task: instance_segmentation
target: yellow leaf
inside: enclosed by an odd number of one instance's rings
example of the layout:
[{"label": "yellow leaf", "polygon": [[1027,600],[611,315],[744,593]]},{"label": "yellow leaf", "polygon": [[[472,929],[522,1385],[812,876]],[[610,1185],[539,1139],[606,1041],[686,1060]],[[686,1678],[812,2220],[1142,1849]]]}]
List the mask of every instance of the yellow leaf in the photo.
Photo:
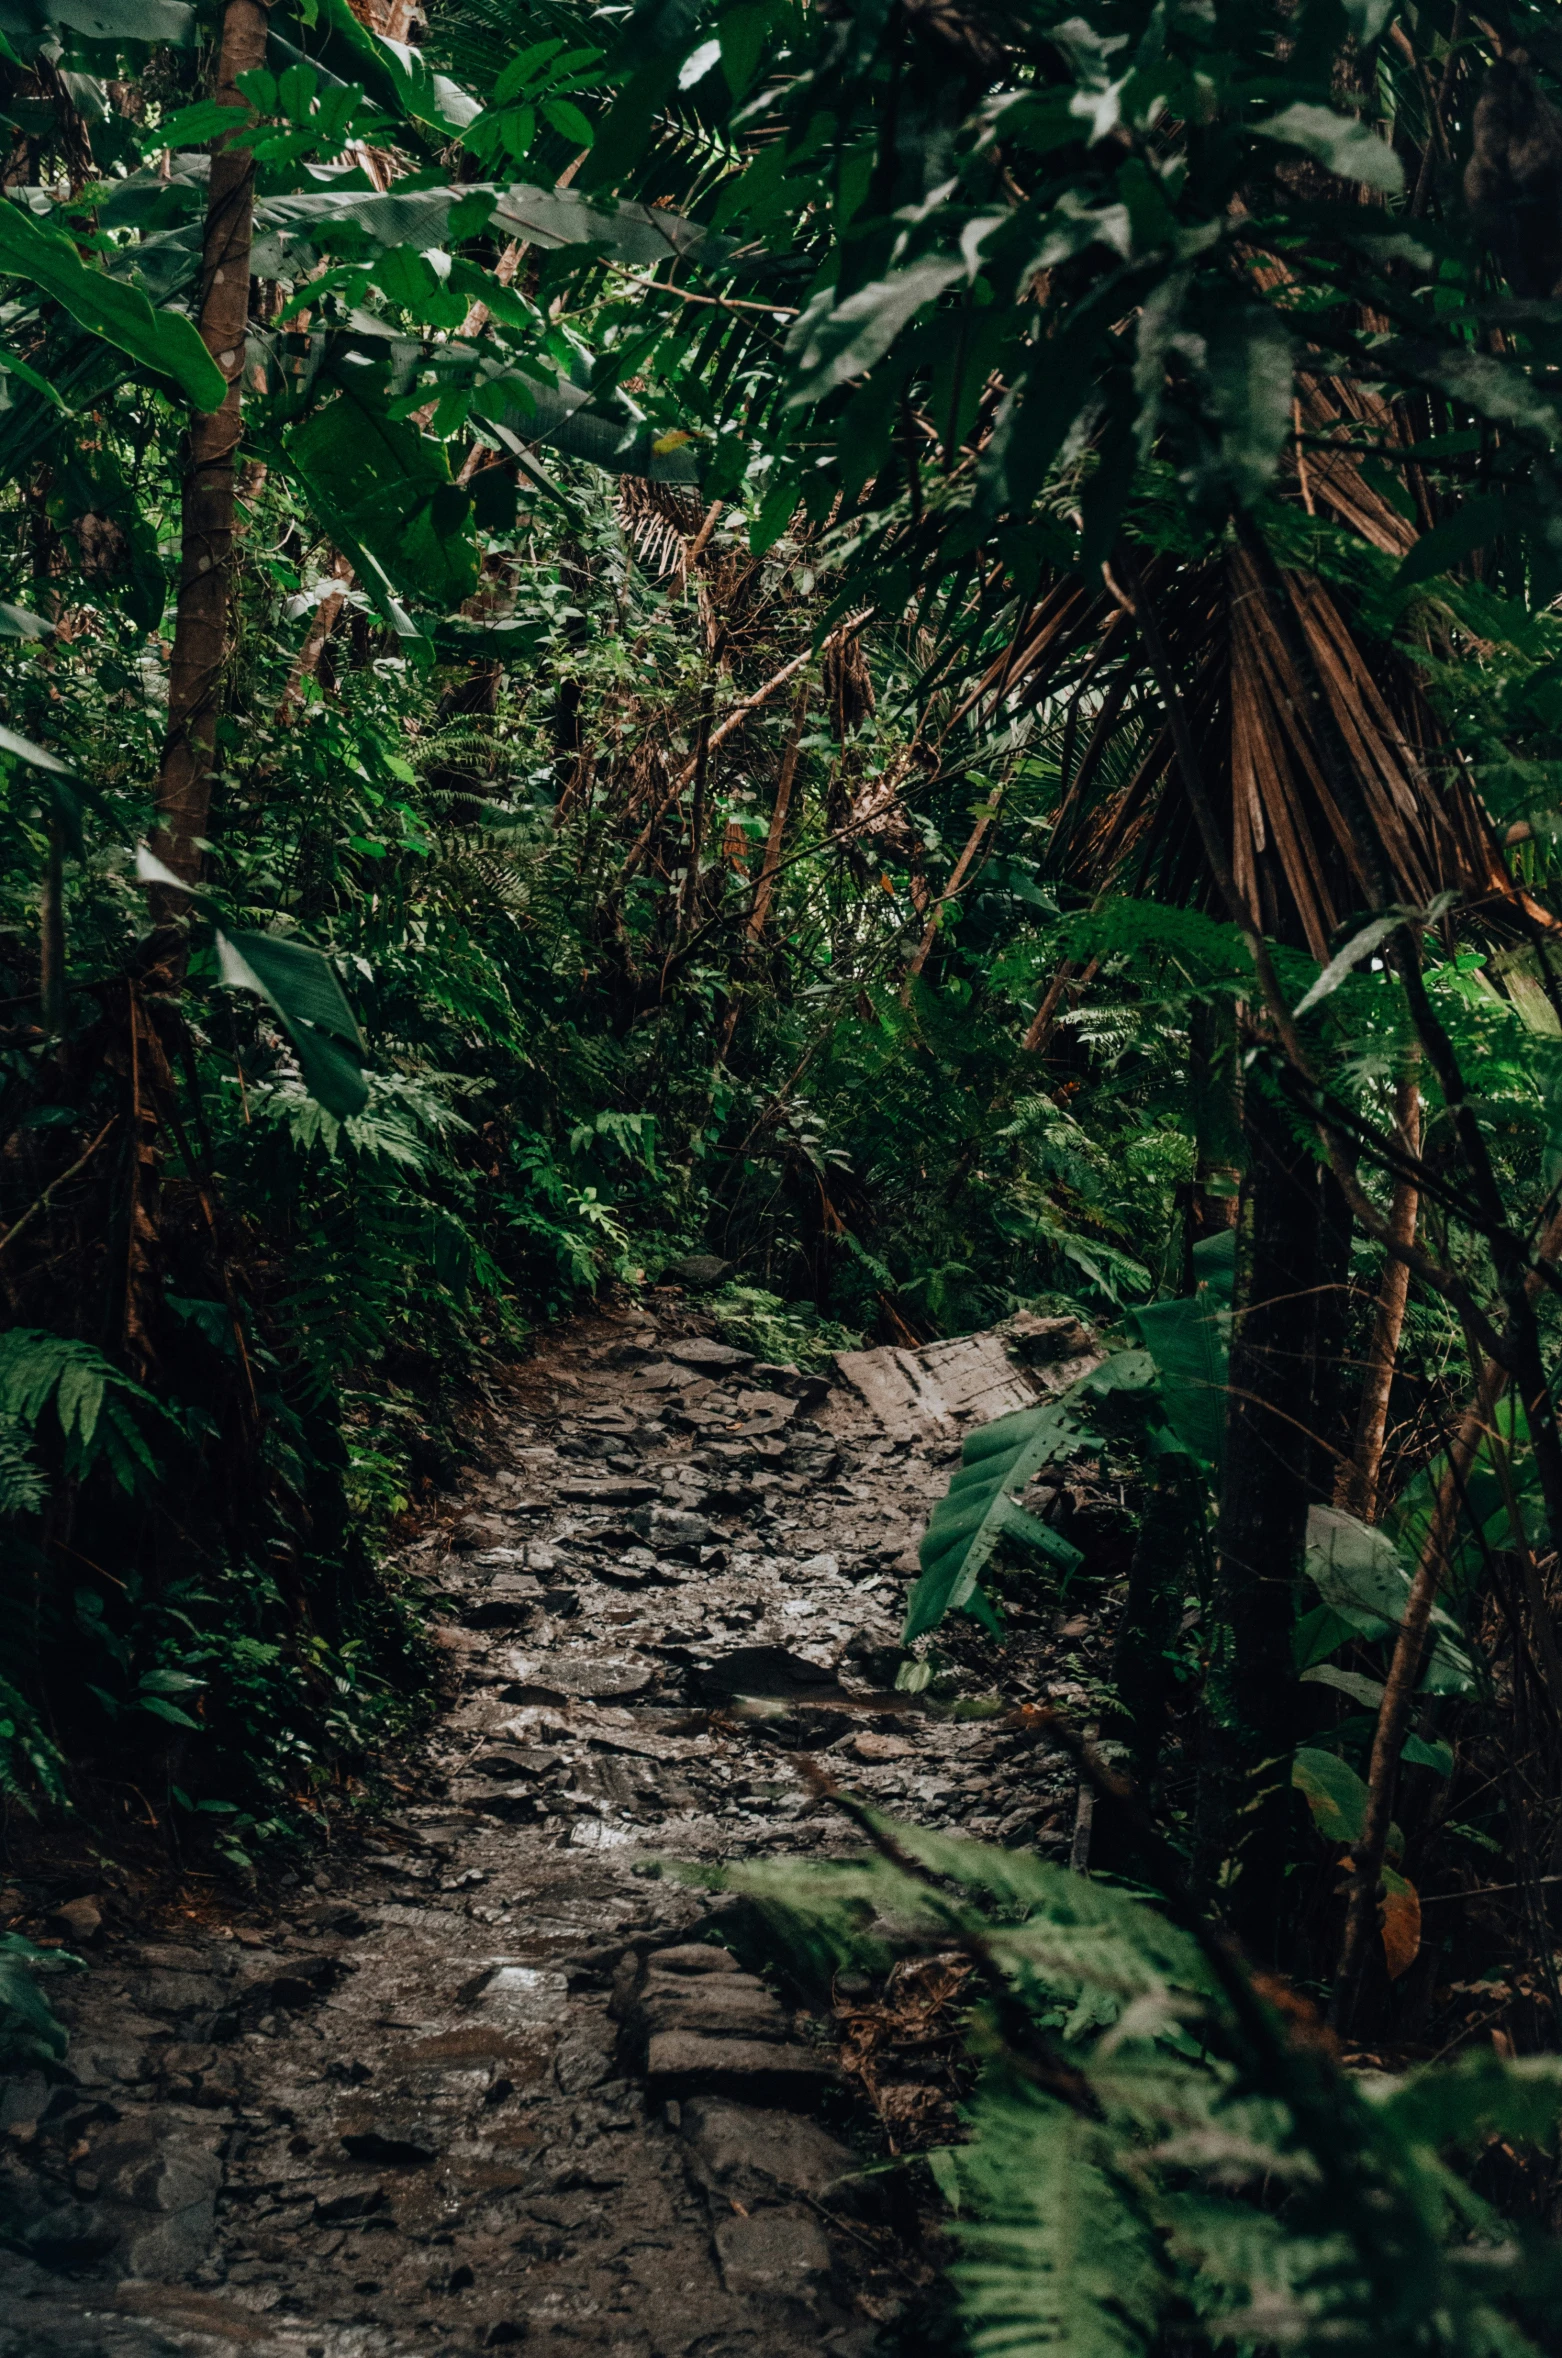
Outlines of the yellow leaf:
[{"label": "yellow leaf", "polygon": [[1387,1866],[1382,1871],[1386,1894],[1379,1910],[1389,1979],[1397,1980],[1415,1961],[1421,1943],[1421,1907],[1416,1887]]}]

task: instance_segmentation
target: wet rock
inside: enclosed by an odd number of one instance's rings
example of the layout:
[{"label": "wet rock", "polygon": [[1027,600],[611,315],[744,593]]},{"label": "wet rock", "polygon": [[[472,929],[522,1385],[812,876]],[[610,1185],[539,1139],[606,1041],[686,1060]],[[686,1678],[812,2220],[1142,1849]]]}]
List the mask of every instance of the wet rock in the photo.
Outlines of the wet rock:
[{"label": "wet rock", "polygon": [[820,2227],[807,2211],[796,2207],[767,2207],[747,2217],[733,2216],[720,2222],[713,2231],[713,2245],[727,2292],[741,2296],[776,2296],[809,2300],[831,2275],[831,2254]]},{"label": "wet rock", "polygon": [[380,2125],[343,2133],[341,2144],[353,2160],[375,2165],[426,2167],[438,2158],[439,2147],[432,2133],[423,2124],[391,2121]]},{"label": "wet rock", "polygon": [[686,2166],[691,2179],[704,2192],[751,2207],[780,2191],[820,2198],[861,2170],[860,2158],[818,2124],[802,2115],[762,2110],[709,2097],[693,2097],[682,2105],[679,2127],[688,2149]]},{"label": "wet rock", "polygon": [[663,1272],[663,1277],[698,1291],[710,1291],[721,1285],[734,1269],[734,1263],[719,1256],[708,1254],[690,1254],[668,1263]]},{"label": "wet rock", "polygon": [[558,1484],[557,1494],[561,1499],[575,1503],[620,1506],[632,1506],[655,1499],[659,1494],[660,1485],[655,1481],[616,1476],[595,1480],[569,1480]]},{"label": "wet rock", "polygon": [[87,1944],[95,1940],[102,1930],[103,1918],[100,1904],[95,1897],[84,1895],[66,1902],[55,1909],[49,1920],[51,1929],[73,1943]]},{"label": "wet rock", "polygon": [[821,2053],[800,2045],[706,2035],[693,2030],[659,2032],[649,2041],[645,2073],[648,2096],[654,2103],[701,2094],[726,2095],[753,2105],[812,2109],[837,2076],[832,2062]]},{"label": "wet rock", "polygon": [[695,1337],[666,1346],[667,1359],[707,1376],[720,1377],[752,1368],[754,1355],[712,1338]]},{"label": "wet rock", "polygon": [[659,1556],[690,1557],[712,1541],[712,1526],[707,1518],[686,1508],[652,1505],[640,1509],[630,1517],[631,1526]]}]

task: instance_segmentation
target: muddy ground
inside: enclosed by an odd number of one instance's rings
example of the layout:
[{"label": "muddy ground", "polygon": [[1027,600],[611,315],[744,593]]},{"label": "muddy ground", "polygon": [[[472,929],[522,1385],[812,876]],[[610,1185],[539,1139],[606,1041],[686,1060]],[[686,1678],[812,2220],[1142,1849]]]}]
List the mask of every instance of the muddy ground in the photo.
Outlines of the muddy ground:
[{"label": "muddy ground", "polygon": [[[6,1912],[35,1931],[58,1909],[90,1972],[51,1986],[73,2035],[65,2069],[12,2081],[0,2095],[0,2192],[23,2250],[0,2254],[0,2358],[148,2358],[163,2351],[352,2358],[525,2346],[539,2358],[868,2358],[923,2330],[934,2303],[938,2203],[924,2170],[862,2176],[864,2165],[953,2130],[950,2047],[926,1988],[902,2035],[872,2016],[878,1993],[852,1982],[805,1996],[762,1971],[740,1908],[663,1866],[848,1851],[858,1838],[799,1766],[804,1757],[895,1813],[1067,1857],[1080,1836],[1072,1774],[1004,1725],[894,1691],[898,1631],[920,1531],[958,1456],[961,1425],[1008,1404],[987,1360],[968,1385],[887,1353],[827,1382],[759,1366],[712,1339],[693,1302],[575,1323],[521,1373],[513,1410],[408,1563],[439,1591],[453,1700],[396,1772],[407,1799],[312,1877],[254,1901],[176,1894],[151,1918],[125,1900],[109,1861],[73,1896],[13,1881]],[[1085,1698],[1091,1632],[1051,1614],[1023,1654],[1054,1696]]]}]

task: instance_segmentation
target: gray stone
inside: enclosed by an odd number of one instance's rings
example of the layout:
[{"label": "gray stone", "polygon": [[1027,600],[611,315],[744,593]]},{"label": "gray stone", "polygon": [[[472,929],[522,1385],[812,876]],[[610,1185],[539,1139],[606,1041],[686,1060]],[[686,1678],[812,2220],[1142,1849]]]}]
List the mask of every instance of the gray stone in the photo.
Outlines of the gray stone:
[{"label": "gray stone", "polygon": [[690,2030],[670,2030],[656,2034],[649,2040],[646,2069],[647,2091],[653,2103],[705,2094],[725,2095],[763,2107],[774,2105],[810,2110],[836,2076],[833,2064],[821,2053],[796,2045],[709,2035]]},{"label": "gray stone", "polygon": [[695,2096],[682,2105],[679,2126],[688,2147],[688,2169],[696,2184],[705,2192],[752,2206],[757,2201],[773,2198],[776,2190],[822,2198],[838,2183],[855,2175],[862,2166],[857,2155],[813,2120],[794,2114],[753,2108],[715,2098]]},{"label": "gray stone", "polygon": [[631,1696],[642,1692],[653,1683],[652,1666],[644,1660],[606,1654],[599,1650],[583,1651],[560,1649],[546,1652],[510,1655],[506,1667],[510,1678],[524,1688],[537,1689],[567,1698],[604,1699]]},{"label": "gray stone", "polygon": [[733,1262],[716,1255],[697,1253],[683,1256],[667,1264],[662,1273],[664,1279],[670,1279],[696,1290],[712,1290],[722,1284],[736,1266]]},{"label": "gray stone", "polygon": [[438,2158],[439,2147],[431,2131],[421,2123],[391,2118],[374,2126],[344,2133],[340,2141],[352,2160],[374,2165],[426,2167]]},{"label": "gray stone", "polygon": [[640,1509],[629,1518],[631,1526],[659,1556],[693,1557],[712,1540],[712,1526],[707,1518],[684,1508],[653,1505]]},{"label": "gray stone", "polygon": [[710,1337],[695,1337],[666,1346],[667,1359],[705,1374],[715,1376],[733,1373],[751,1368],[754,1355]]},{"label": "gray stone", "polygon": [[747,2217],[736,2215],[719,2222],[713,2233],[713,2242],[725,2287],[733,2295],[809,2299],[828,2278],[832,2267],[829,2247],[817,2223],[806,2210],[792,2207],[767,2207]]},{"label": "gray stone", "polygon": [[557,1495],[563,1500],[575,1503],[620,1506],[632,1506],[655,1499],[661,1486],[656,1481],[616,1476],[593,1480],[564,1481],[557,1486]]},{"label": "gray stone", "polygon": [[81,1945],[95,1940],[101,1931],[103,1919],[98,1901],[93,1896],[82,1896],[64,1903],[54,1911],[50,1919],[51,1927],[70,1941]]}]

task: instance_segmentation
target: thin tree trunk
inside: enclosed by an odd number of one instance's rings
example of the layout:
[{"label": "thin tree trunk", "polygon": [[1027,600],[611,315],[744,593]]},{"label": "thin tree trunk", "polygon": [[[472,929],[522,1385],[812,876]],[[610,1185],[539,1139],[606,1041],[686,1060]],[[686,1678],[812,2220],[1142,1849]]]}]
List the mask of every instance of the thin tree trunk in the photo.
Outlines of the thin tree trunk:
[{"label": "thin tree trunk", "polygon": [[1195,1165],[1186,1228],[1184,1291],[1191,1296],[1195,1289],[1193,1247],[1231,1229],[1237,1221],[1244,1156],[1236,1010],[1230,1001],[1196,1004],[1190,1017],[1189,1088],[1195,1135]]},{"label": "thin tree trunk", "polygon": [[[1369,1523],[1375,1516],[1390,1397],[1408,1295],[1409,1271],[1405,1263],[1390,1257],[1385,1268],[1359,1406],[1354,1450],[1350,1462],[1341,1469],[1335,1504]],[[1420,1151],[1421,1114],[1417,1059],[1403,1072],[1396,1095],[1395,1123],[1407,1153],[1418,1158]],[[1407,1245],[1414,1241],[1419,1205],[1418,1190],[1406,1180],[1395,1187],[1390,1216],[1394,1238]]]},{"label": "thin tree trunk", "polygon": [[339,553],[333,560],[332,575],[341,586],[331,591],[316,607],[278,708],[278,723],[286,723],[294,717],[303,704],[303,681],[317,673],[325,647],[338,622],[354,579],[353,566]]},{"label": "thin tree trunk", "polygon": [[1286,1761],[1303,1732],[1301,1698],[1292,1655],[1292,1634],[1313,1472],[1311,1438],[1317,1405],[1312,1361],[1323,1208],[1318,1163],[1308,1144],[1298,1144],[1285,1112],[1253,1089],[1247,1105],[1249,1240],[1230,1361],[1224,1480],[1217,1530],[1216,1618],[1229,1632],[1230,1657],[1214,1674],[1206,1702],[1208,1759],[1199,1802],[1200,1846],[1207,1881],[1223,1885],[1232,1925],[1256,1958],[1273,1958],[1282,1929],[1291,1796]]},{"label": "thin tree trunk", "polygon": [[948,883],[936,901],[916,951],[909,965],[903,997],[908,993],[911,981],[921,974],[941,925],[944,908],[948,902],[956,898],[970,871],[993,823],[989,815],[978,820],[956,862]]},{"label": "thin tree trunk", "polygon": [[794,779],[810,693],[810,684],[805,680],[795,701],[791,730],[781,761],[766,848],[749,923],[750,934],[755,943],[763,936],[779,866]]},{"label": "thin tree trunk", "polygon": [[[172,871],[194,884],[202,870],[201,844],[208,833],[216,731],[226,650],[235,518],[235,460],[242,430],[241,385],[249,305],[255,164],[247,146],[228,144],[213,148],[198,308],[201,335],[228,383],[227,397],[217,411],[192,416],[182,487],[181,568],[170,678],[169,725],[158,786],[155,852]],[[261,0],[227,0],[215,98],[237,108],[245,105],[236,77],[264,65],[268,17]],[[153,892],[154,912],[165,921],[183,906],[182,896]]]},{"label": "thin tree trunk", "polygon": [[1081,971],[1076,968],[1073,961],[1064,959],[1044,994],[1021,1043],[1022,1052],[1045,1055],[1057,1024],[1058,1012],[1065,994],[1071,991],[1077,999],[1094,979],[1099,967],[1099,959],[1092,957]]},{"label": "thin tree trunk", "polygon": [[[1348,2034],[1355,2014],[1376,1921],[1380,1883],[1395,1797],[1400,1753],[1431,1640],[1431,1618],[1471,1470],[1480,1446],[1492,1428],[1495,1405],[1508,1381],[1507,1372],[1490,1359],[1480,1368],[1474,1400],[1463,1414],[1448,1452],[1448,1462],[1399,1629],[1374,1733],[1361,1835],[1353,1848],[1350,1893],[1330,2015],[1331,2027]],[[1533,1592],[1538,1586],[1526,1548],[1537,1648],[1554,1702],[1557,1697],[1556,1648],[1545,1599]],[[1538,1247],[1539,1258],[1550,1261],[1562,1247],[1562,1216],[1556,1216]],[[1525,1283],[1530,1306],[1542,1284],[1537,1270]]]},{"label": "thin tree trunk", "polygon": [[47,851],[40,906],[40,1009],[43,1031],[55,1039],[63,1039],[66,1023],[66,953],[64,915],[64,849],[61,822],[52,810],[46,819]]}]

